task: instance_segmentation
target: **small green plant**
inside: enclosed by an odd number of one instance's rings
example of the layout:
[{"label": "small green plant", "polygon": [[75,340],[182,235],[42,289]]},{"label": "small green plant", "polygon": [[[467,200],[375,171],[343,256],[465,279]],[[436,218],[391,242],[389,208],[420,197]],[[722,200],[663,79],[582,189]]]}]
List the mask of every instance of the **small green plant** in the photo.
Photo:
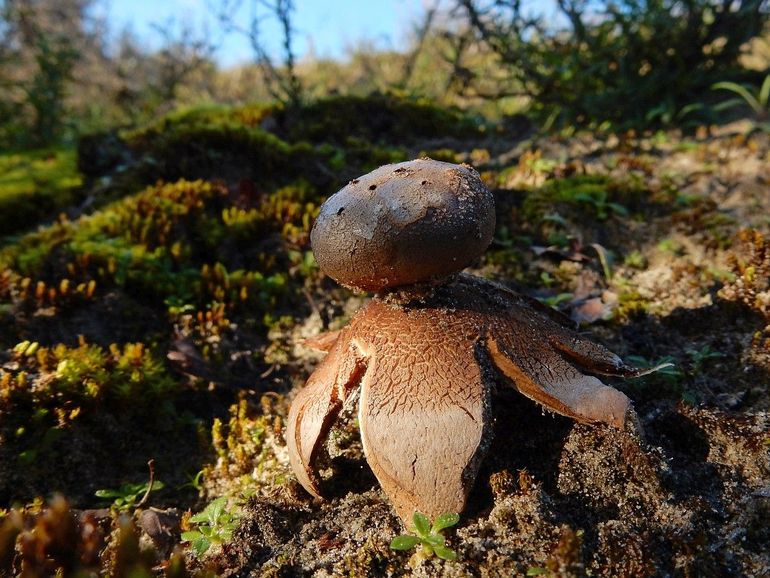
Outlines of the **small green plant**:
[{"label": "small green plant", "polygon": [[693,371],[697,373],[699,371],[711,360],[717,359],[725,357],[725,354],[712,348],[712,347],[708,344],[699,349],[691,348],[686,350],[692,361]]},{"label": "small green plant", "polygon": [[680,380],[684,375],[681,369],[677,367],[673,356],[665,356],[655,360],[650,360],[642,356],[636,355],[631,355],[626,358],[628,362],[642,369],[648,369],[654,371],[648,375],[652,377],[657,377],[675,382]]},{"label": "small green plant", "polygon": [[199,492],[203,490],[203,478],[205,474],[205,470],[203,469],[194,474],[188,474],[187,477],[188,481],[180,486],[180,489],[189,487]]},{"label": "small green plant", "polygon": [[142,499],[150,493],[162,489],[165,485],[160,481],[155,480],[143,483],[125,483],[116,489],[100,489],[95,492],[95,496],[104,499],[112,500],[111,507],[120,512],[133,510]]},{"label": "small green plant", "polygon": [[430,557],[434,554],[445,560],[454,560],[458,557],[455,551],[447,547],[442,531],[459,523],[459,517],[458,513],[445,513],[438,516],[432,525],[427,517],[418,511],[413,514],[413,524],[416,534],[403,534],[396,537],[391,541],[390,548],[394,550],[409,550],[420,544],[425,557]]},{"label": "small green plant", "polygon": [[658,242],[657,246],[657,250],[679,256],[684,255],[685,249],[681,242],[676,239],[668,237],[670,238],[665,238]]},{"label": "small green plant", "polygon": [[647,261],[643,254],[637,250],[634,250],[627,254],[624,259],[623,264],[628,267],[640,270],[644,269],[647,265]]},{"label": "small green plant", "polygon": [[569,301],[573,299],[574,295],[572,293],[568,293],[559,293],[555,295],[547,297],[538,297],[538,300],[542,303],[552,308],[557,309],[561,304]]},{"label": "small green plant", "polygon": [[189,542],[192,550],[196,557],[200,558],[215,544],[220,544],[230,541],[233,533],[238,523],[237,515],[227,510],[227,497],[221,497],[211,502],[202,512],[190,517],[189,521],[196,526],[196,529],[182,533],[181,537],[183,541]]},{"label": "small green plant", "polygon": [[574,200],[592,205],[599,220],[605,220],[613,213],[619,216],[628,216],[628,211],[626,207],[618,203],[609,201],[608,197],[608,193],[606,189],[599,189],[583,192],[579,192],[574,196]]},{"label": "small green plant", "polygon": [[712,90],[726,90],[738,95],[738,98],[730,99],[721,103],[714,108],[719,110],[723,110],[744,105],[748,105],[756,116],[756,119],[762,123],[756,126],[765,130],[770,130],[770,125],[767,121],[770,116],[770,75],[767,75],[762,84],[755,92],[745,86],[734,82],[719,82],[712,85]]}]

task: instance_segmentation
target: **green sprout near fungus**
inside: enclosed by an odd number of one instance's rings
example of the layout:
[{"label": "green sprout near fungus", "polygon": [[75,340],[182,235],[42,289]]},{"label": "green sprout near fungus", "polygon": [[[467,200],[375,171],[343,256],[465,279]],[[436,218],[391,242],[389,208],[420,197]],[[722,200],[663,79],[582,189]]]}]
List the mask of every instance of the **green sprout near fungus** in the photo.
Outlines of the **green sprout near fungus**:
[{"label": "green sprout near fungus", "polygon": [[195,529],[181,533],[181,539],[189,544],[196,557],[201,558],[210,548],[214,544],[221,544],[232,540],[232,535],[238,524],[238,516],[226,509],[227,497],[221,497],[208,504],[202,512],[190,517],[189,522],[195,525]]},{"label": "green sprout near fungus", "polygon": [[394,550],[409,550],[420,544],[422,549],[422,553],[428,558],[434,554],[445,560],[453,560],[457,559],[457,553],[446,546],[445,538],[441,532],[446,529],[459,523],[459,515],[455,513],[443,513],[436,518],[432,526],[428,518],[420,512],[415,512],[413,516],[413,524],[416,534],[403,534],[396,537],[391,541],[390,548]]},{"label": "green sprout near fungus", "polygon": [[111,507],[120,512],[132,510],[138,507],[145,501],[149,493],[162,489],[165,485],[160,481],[154,480],[146,483],[125,483],[116,489],[100,489],[95,492],[95,496],[100,498],[112,500]]}]

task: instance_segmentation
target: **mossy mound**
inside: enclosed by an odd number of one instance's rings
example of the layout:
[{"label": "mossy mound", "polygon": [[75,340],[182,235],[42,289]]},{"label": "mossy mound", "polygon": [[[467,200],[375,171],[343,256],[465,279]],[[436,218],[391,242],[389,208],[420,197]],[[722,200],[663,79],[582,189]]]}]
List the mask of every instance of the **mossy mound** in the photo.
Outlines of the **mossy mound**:
[{"label": "mossy mound", "polygon": [[321,189],[335,190],[351,178],[386,163],[407,160],[404,146],[418,141],[443,138],[477,138],[483,134],[484,126],[477,120],[455,110],[443,109],[423,100],[413,100],[390,95],[377,95],[370,97],[334,97],[321,100],[299,109],[286,110],[275,105],[205,106],[174,112],[142,128],[89,136],[80,140],[80,169],[92,179],[106,175],[117,168],[134,176],[128,183],[140,182],[148,184],[156,180],[197,179],[252,180],[263,185],[284,185],[300,176]]},{"label": "mossy mound", "polygon": [[0,156],[0,238],[16,233],[39,222],[56,216],[57,212],[69,207],[80,198],[81,176],[77,172],[75,151],[63,148],[5,153]]},{"label": "mossy mound", "polygon": [[[0,469],[0,501],[6,504],[61,490],[79,504],[93,504],[96,489],[116,487],[128,477],[143,479],[148,459],[155,458],[160,462],[159,473],[169,482],[180,484],[199,467],[196,461],[198,438],[195,424],[182,410],[182,400],[187,388],[171,375],[156,352],[148,350],[142,343],[113,345],[107,349],[81,341],[77,347],[42,347],[36,342],[21,342],[0,370],[0,450],[3,465]],[[52,466],[59,472],[54,476]]]},{"label": "mossy mound", "polygon": [[483,133],[485,126],[482,121],[458,110],[438,107],[428,100],[406,98],[391,94],[376,94],[365,97],[351,96],[339,96],[322,99],[299,110],[294,118],[286,119],[286,137],[292,141],[325,142],[346,145],[350,138],[374,143],[402,146],[407,144],[434,139],[458,138],[463,139],[478,137]]}]

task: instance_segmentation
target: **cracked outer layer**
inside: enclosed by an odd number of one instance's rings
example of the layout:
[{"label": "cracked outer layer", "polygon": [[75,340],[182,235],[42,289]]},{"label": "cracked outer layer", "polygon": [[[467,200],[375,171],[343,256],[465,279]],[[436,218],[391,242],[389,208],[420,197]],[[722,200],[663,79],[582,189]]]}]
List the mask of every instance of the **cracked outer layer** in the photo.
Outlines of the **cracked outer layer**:
[{"label": "cracked outer layer", "polygon": [[287,438],[291,465],[303,486],[316,497],[321,493],[312,464],[347,396],[360,387],[359,418],[363,447],[368,463],[405,524],[417,510],[432,518],[444,512],[462,512],[490,437],[491,424],[490,395],[496,370],[511,386],[548,409],[584,422],[601,422],[621,429],[632,413],[628,397],[584,372],[632,377],[643,373],[625,364],[616,355],[559,324],[554,311],[494,283],[463,274],[452,283],[436,289],[431,299],[396,305],[376,297],[335,336],[320,341],[329,352],[293,402],[289,415]]},{"label": "cracked outer layer", "polygon": [[435,282],[466,267],[482,254],[491,241],[495,224],[494,199],[481,181],[477,172],[468,165],[459,165],[426,159],[417,160],[384,166],[351,182],[325,202],[311,232],[311,243],[316,260],[323,271],[341,284],[358,290],[375,291],[406,285]]}]

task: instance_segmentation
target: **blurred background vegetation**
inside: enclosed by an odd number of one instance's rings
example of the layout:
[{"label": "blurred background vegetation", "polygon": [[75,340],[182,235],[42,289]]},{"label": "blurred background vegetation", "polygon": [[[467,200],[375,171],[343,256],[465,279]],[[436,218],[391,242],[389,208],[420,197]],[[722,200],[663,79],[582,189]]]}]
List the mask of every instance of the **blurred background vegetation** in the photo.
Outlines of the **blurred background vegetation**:
[{"label": "blurred background vegetation", "polygon": [[[176,22],[158,23],[155,29],[162,43],[153,49],[130,31],[113,34],[98,0],[4,0],[0,7],[0,145],[6,148],[48,147],[73,142],[83,133],[144,123],[182,105],[206,103],[235,104],[258,101],[276,101],[295,109],[336,94],[361,96],[389,92],[480,112],[497,119],[505,115],[525,114],[547,128],[573,125],[619,129],[714,122],[719,119],[719,102],[729,95],[712,91],[714,83],[729,81],[759,87],[770,66],[770,36],[767,29],[767,3],[757,0],[662,0],[557,0],[549,11],[537,3],[514,0],[438,0],[426,3],[401,51],[383,50],[365,41],[350,49],[346,58],[335,60],[296,56],[293,18],[302,7],[291,0],[260,1],[245,20],[241,0],[222,0],[209,3],[210,20],[218,29],[204,31]],[[253,51],[252,62],[223,70],[215,58],[217,44],[226,35],[244,35]],[[260,25],[267,18],[279,23],[283,50],[277,55],[265,47]]]}]

